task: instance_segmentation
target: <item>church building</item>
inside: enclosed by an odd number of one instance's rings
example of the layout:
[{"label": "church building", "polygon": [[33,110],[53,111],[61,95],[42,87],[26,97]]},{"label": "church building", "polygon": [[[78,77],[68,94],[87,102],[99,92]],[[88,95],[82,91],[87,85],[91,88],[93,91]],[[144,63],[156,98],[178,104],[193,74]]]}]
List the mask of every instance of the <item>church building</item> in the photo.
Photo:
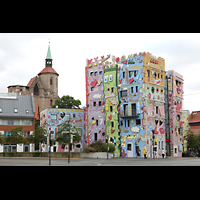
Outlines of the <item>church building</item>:
[{"label": "church building", "polygon": [[47,54],[45,61],[45,68],[41,71],[34,77],[30,79],[29,83],[25,86],[19,85],[12,85],[8,86],[8,93],[15,93],[19,95],[29,95],[33,92],[34,98],[35,108],[36,108],[38,113],[39,113],[43,110],[48,107],[50,107],[55,104],[55,100],[59,98],[58,93],[58,78],[59,74],[53,69],[52,64],[52,60],[50,48],[50,44],[49,43]]}]

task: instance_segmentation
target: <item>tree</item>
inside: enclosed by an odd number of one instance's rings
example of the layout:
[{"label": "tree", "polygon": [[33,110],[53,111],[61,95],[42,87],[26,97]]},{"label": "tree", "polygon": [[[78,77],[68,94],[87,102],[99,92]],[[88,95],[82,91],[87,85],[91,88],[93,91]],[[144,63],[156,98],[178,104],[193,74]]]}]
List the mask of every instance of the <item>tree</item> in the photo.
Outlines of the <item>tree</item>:
[{"label": "tree", "polygon": [[3,136],[4,138],[3,134],[0,133],[0,144],[4,144],[4,141]]},{"label": "tree", "polygon": [[75,109],[80,109],[81,101],[79,99],[75,100],[74,97],[72,97],[68,95],[65,96],[65,94],[62,98],[58,99],[55,100],[55,104],[51,107],[53,108],[57,108],[55,107],[58,106],[58,108]]},{"label": "tree", "polygon": [[184,139],[187,140],[187,146],[191,148],[196,148],[200,147],[200,134],[196,135],[195,136],[191,130],[190,130],[184,135]]},{"label": "tree", "polygon": [[27,139],[28,142],[36,144],[35,145],[35,149],[39,150],[37,149],[39,149],[39,144],[40,142],[43,143],[46,141],[47,137],[46,134],[47,136],[47,131],[46,127],[47,123],[43,124],[42,126],[36,127],[34,131],[33,130],[33,134],[28,136]]},{"label": "tree", "polygon": [[21,126],[19,126],[10,130],[10,135],[5,137],[5,139],[4,139],[6,143],[15,144],[16,144],[16,153],[17,151],[17,144],[23,143],[22,144],[26,143],[26,139],[24,137],[24,133],[23,128],[25,127]]},{"label": "tree", "polygon": [[[68,140],[67,135],[69,135],[69,126],[70,128],[70,134],[71,134],[70,138],[72,139],[73,136],[73,145],[75,141],[79,142],[81,139],[82,134],[81,129],[79,130],[78,128],[74,127],[73,128],[71,124],[70,123],[70,119],[66,120],[63,124],[62,122],[61,124],[57,126],[62,128],[56,133],[57,136],[56,141],[60,144],[64,144],[69,143],[69,138]],[[62,133],[66,131],[68,133]]]}]

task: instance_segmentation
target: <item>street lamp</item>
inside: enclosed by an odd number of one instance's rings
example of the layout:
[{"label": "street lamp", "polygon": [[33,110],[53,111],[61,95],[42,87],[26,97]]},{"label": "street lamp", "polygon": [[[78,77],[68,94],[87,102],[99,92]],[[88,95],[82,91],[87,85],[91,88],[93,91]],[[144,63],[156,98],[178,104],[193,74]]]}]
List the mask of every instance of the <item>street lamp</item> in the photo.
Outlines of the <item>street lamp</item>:
[{"label": "street lamp", "polygon": [[109,136],[107,134],[107,160],[108,158],[108,152],[109,148],[108,145],[108,138]]},{"label": "street lamp", "polygon": [[154,130],[152,130],[153,136],[153,160],[154,158],[154,138],[155,138],[154,134]]}]

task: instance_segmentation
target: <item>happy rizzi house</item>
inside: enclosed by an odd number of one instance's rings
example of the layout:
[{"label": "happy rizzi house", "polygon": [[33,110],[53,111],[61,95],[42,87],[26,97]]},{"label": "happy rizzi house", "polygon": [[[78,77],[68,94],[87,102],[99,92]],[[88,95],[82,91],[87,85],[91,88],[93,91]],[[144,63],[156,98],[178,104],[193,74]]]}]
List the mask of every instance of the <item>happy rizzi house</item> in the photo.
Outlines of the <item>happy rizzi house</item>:
[{"label": "happy rizzi house", "polygon": [[[119,57],[113,60],[112,64],[108,62],[106,63],[104,59],[98,61],[97,59],[93,63],[89,59],[86,69],[86,100],[87,104],[86,119],[86,137],[89,144],[95,140],[104,139],[109,136],[108,142],[115,144],[115,156],[128,157],[136,157],[140,150],[142,158],[145,148],[147,151],[147,157],[152,158],[162,158],[162,148],[166,149],[166,155],[170,156],[170,147],[175,152],[182,151],[183,138],[181,136],[181,130],[182,122],[175,122],[181,119],[181,114],[182,86],[181,77],[177,78],[174,83],[174,91],[176,91],[174,98],[178,115],[174,118],[170,116],[170,121],[174,121],[173,128],[179,136],[176,138],[172,134],[167,132],[168,123],[166,123],[166,112],[168,105],[169,96],[168,96],[170,84],[167,78],[170,73],[166,76],[165,67],[165,61],[163,58],[154,56],[148,52],[138,53],[140,54],[129,55],[126,59],[126,56]],[[96,123],[99,119],[100,112],[104,123],[102,123],[103,127],[97,131],[98,128]],[[172,156],[181,156],[181,153],[172,154]],[[176,150],[172,146],[178,141],[178,145],[175,145]],[[103,103],[98,104],[99,101],[103,101]],[[171,140],[171,146],[168,145]],[[99,98],[93,99],[95,97]],[[154,129],[154,138],[153,136]]]}]

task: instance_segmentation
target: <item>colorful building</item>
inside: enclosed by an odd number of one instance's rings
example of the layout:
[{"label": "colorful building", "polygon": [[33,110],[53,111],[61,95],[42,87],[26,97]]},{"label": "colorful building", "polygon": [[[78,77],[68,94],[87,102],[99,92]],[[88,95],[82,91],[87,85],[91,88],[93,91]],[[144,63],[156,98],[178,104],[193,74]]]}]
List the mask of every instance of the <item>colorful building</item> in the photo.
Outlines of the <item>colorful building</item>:
[{"label": "colorful building", "polygon": [[112,66],[112,65],[104,68],[103,85],[104,90],[105,106],[105,110],[101,110],[105,112],[106,133],[108,137],[108,142],[112,143],[114,144],[116,149],[115,151],[115,155],[116,157],[120,157],[120,138],[119,121],[118,114],[119,106],[118,108],[119,103],[118,90],[118,66]]},{"label": "colorful building", "polygon": [[[183,131],[183,135],[184,137],[187,133],[188,135],[188,131],[190,127],[189,124],[189,114],[190,116],[189,110],[183,110],[182,112],[182,116],[181,120],[183,123],[183,127],[182,125]],[[187,149],[187,140],[184,140],[182,146],[183,146],[182,151],[183,152],[185,152]]]},{"label": "colorful building", "polygon": [[87,65],[85,68],[86,91],[86,133],[85,142],[87,145],[91,143],[100,139],[104,141],[105,141],[106,136],[105,132],[106,128],[105,123],[105,116],[104,107],[105,101],[103,85],[103,81],[104,67],[108,65],[108,60],[106,63],[105,61],[110,58],[110,54],[106,58],[102,55],[100,60],[98,60],[98,57],[94,58],[94,62],[93,63],[91,58],[91,60],[87,60]]},{"label": "colorful building", "polygon": [[[86,75],[86,102],[87,106],[86,115],[86,125],[87,129],[86,140],[87,144],[99,139],[105,139],[107,133],[109,137],[109,142],[115,143],[117,156],[128,157],[136,157],[140,151],[141,157],[143,157],[145,148],[147,151],[147,157],[162,158],[162,149],[164,148],[167,156],[182,157],[183,146],[183,130],[187,131],[187,112],[182,116],[183,84],[183,77],[179,74],[171,70],[166,73],[165,68],[165,60],[160,57],[157,58],[148,52],[145,52],[137,54],[127,56],[122,56],[121,59],[113,57],[113,63],[108,68],[109,62],[105,62],[110,56],[105,59],[97,60],[99,57],[95,58],[95,63],[91,60],[87,60]],[[106,122],[99,124],[99,120]],[[183,127],[184,122],[185,126]]]},{"label": "colorful building", "polygon": [[169,136],[168,142],[170,145],[170,155],[173,157],[182,157],[182,153],[183,137],[183,124],[182,111],[183,91],[183,76],[176,72],[172,70],[168,70],[170,71],[167,71],[167,97],[166,101],[168,102],[168,111],[167,109],[168,115],[168,122],[169,130],[167,128],[167,131],[169,131]]},{"label": "colorful building", "polygon": [[[153,157],[153,152],[157,158],[161,157],[161,152],[162,148],[165,148],[165,117],[164,106],[165,68],[165,63],[164,59],[160,58],[156,58],[149,53],[142,53],[131,55],[126,59],[124,55],[122,59],[118,64],[120,68],[119,83],[118,88],[120,88],[119,96],[120,98],[120,119],[121,141],[123,156],[132,157],[136,157],[139,149],[142,157],[145,148],[147,151],[147,157]],[[155,138],[153,142],[152,130],[156,131],[155,132]]]},{"label": "colorful building", "polygon": [[[54,132],[51,136],[52,139],[55,139],[57,137],[56,134],[60,129],[61,128],[57,126],[62,123],[63,123],[70,118],[70,122],[73,126],[77,128],[79,133],[82,137],[82,139],[79,143],[75,141],[75,143],[74,147],[70,147],[70,150],[72,150],[72,152],[78,152],[82,151],[84,147],[86,147],[84,142],[84,138],[86,130],[85,124],[86,118],[86,110],[84,109],[71,109],[51,108],[47,108],[40,112],[40,125],[47,123],[47,144],[42,144],[42,151],[48,151],[47,147],[49,143],[49,134],[52,130]],[[52,147],[51,151],[55,152],[59,152],[68,151],[69,147],[68,144],[65,145],[65,149],[62,149],[62,144],[58,145],[60,144],[55,143]]]}]

